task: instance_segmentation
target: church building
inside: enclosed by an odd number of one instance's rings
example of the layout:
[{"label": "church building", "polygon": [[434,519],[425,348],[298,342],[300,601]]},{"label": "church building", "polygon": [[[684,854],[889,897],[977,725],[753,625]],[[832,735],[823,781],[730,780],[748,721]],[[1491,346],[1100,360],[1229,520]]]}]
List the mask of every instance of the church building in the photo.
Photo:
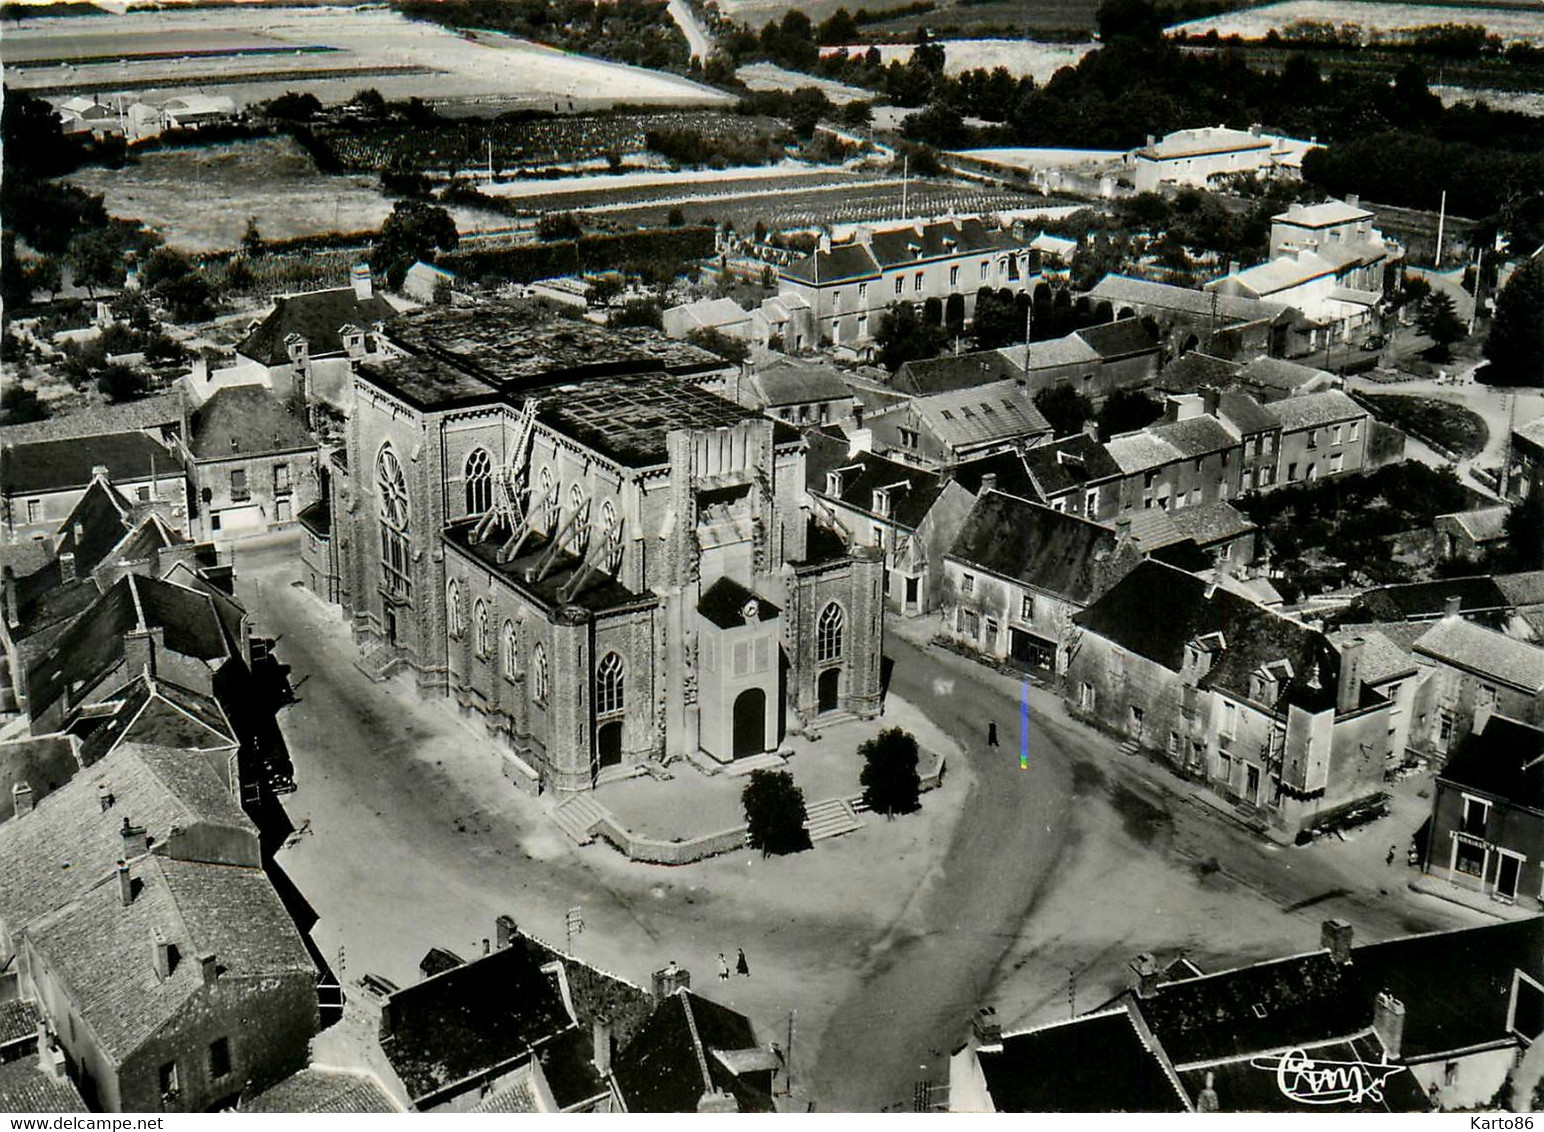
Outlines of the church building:
[{"label": "church building", "polygon": [[561,793],[585,790],[647,762],[682,757],[724,764],[777,749],[787,731],[879,711],[883,570],[880,551],[853,545],[815,520],[805,489],[806,441],[797,431],[701,388],[724,363],[696,347],[640,330],[612,331],[598,344],[589,325],[537,323],[518,307],[420,311],[392,325],[382,355],[358,363],[346,451],[332,458],[330,513],[341,596],[367,671],[381,675],[405,666],[423,693],[453,696],[462,710],[480,717],[515,777]]}]

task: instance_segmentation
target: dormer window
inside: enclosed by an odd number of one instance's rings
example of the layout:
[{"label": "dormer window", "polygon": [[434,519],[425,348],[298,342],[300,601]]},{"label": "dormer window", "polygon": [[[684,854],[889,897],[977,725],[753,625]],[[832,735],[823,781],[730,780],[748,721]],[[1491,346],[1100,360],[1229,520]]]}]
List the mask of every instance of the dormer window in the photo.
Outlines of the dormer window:
[{"label": "dormer window", "polygon": [[883,517],[890,517],[890,498],[888,488],[876,488],[872,494],[872,509],[876,515]]},{"label": "dormer window", "polygon": [[843,491],[843,479],[841,470],[835,470],[826,472],[826,493],[831,496],[840,497]]}]

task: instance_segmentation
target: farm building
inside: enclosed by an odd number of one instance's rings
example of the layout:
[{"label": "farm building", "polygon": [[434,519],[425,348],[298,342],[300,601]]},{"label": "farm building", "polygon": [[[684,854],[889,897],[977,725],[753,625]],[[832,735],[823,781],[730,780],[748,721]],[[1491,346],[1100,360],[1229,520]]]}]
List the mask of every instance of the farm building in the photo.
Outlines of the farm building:
[{"label": "farm building", "polygon": [[1300,176],[1303,154],[1315,143],[1263,134],[1257,125],[1243,131],[1220,126],[1174,131],[1160,140],[1150,135],[1146,145],[1132,151],[1133,179],[1138,192],[1154,192],[1162,185],[1205,187],[1216,179],[1237,174]]}]

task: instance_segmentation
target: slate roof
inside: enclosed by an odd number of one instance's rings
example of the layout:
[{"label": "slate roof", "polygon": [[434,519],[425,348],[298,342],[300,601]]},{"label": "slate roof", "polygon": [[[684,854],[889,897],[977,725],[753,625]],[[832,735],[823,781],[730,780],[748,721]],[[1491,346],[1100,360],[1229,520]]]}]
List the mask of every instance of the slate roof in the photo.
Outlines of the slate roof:
[{"label": "slate roof", "polygon": [[1073,616],[1074,624],[1175,673],[1181,669],[1188,642],[1214,632],[1222,634],[1224,647],[1198,685],[1203,689],[1219,689],[1240,700],[1251,700],[1251,675],[1262,666],[1284,659],[1290,663],[1294,674],[1278,688],[1278,702],[1264,706],[1279,710],[1291,702],[1315,711],[1333,706],[1340,662],[1323,634],[1264,607],[1231,590],[1151,558],[1141,562],[1088,607]]},{"label": "slate roof", "polygon": [[284,1079],[263,1092],[243,1102],[240,1111],[255,1113],[395,1113],[401,1110],[377,1079],[369,1074],[339,1069],[306,1068]]},{"label": "slate roof", "polygon": [[[1179,1074],[1183,1085],[1192,1096],[1199,1097],[1210,1075],[1219,1112],[1304,1114],[1305,1108],[1301,1102],[1283,1093],[1274,1072],[1263,1070],[1250,1059],[1240,1059],[1232,1062],[1190,1070]],[[1433,1110],[1432,1102],[1418,1080],[1410,1072],[1400,1071],[1387,1078],[1381,1089],[1352,1102],[1337,1103],[1326,1110],[1336,1114],[1425,1112]],[[1375,1065],[1382,1060],[1383,1046],[1375,1036],[1365,1035],[1350,1041],[1312,1047],[1311,1056],[1317,1061],[1355,1061]]]},{"label": "slate roof", "polygon": [[1163,368],[1156,385],[1165,391],[1185,393],[1194,392],[1203,387],[1220,387],[1231,381],[1241,367],[1236,363],[1209,355],[1196,350],[1191,350]]},{"label": "slate roof", "polygon": [[1213,281],[1207,284],[1208,289],[1227,283],[1246,289],[1255,296],[1262,298],[1288,290],[1315,279],[1334,274],[1338,271],[1335,265],[1315,252],[1305,250],[1293,255],[1284,255]]},{"label": "slate roof", "polygon": [[[101,884],[80,894],[74,901],[28,926],[27,935],[68,992],[72,1005],[94,1033],[108,1057],[119,1063],[182,1011],[205,988],[198,956],[212,952],[218,960],[219,978],[252,979],[298,973],[314,978],[315,968],[287,912],[261,868],[201,863],[148,853],[128,866],[137,889],[130,905],[122,905],[118,883]],[[160,979],[154,969],[149,942],[157,928],[176,949],[177,959],[168,978]]]},{"label": "slate roof", "polygon": [[1305,228],[1319,228],[1371,219],[1375,215],[1370,211],[1342,200],[1330,199],[1323,202],[1312,204],[1295,203],[1285,211],[1273,216],[1271,220]]},{"label": "slate roof", "polygon": [[768,407],[810,403],[848,398],[852,396],[851,391],[835,372],[823,367],[788,359],[779,359],[755,371],[752,378],[761,393],[763,404]]},{"label": "slate roof", "polygon": [[1332,377],[1331,373],[1312,367],[1271,357],[1260,357],[1246,364],[1237,373],[1238,381],[1273,394],[1290,396],[1306,386],[1317,384],[1321,386],[1328,384]]},{"label": "slate roof", "polygon": [[[1198,290],[1108,273],[1088,293],[1090,299],[1110,301],[1118,314],[1122,304],[1155,308],[1209,318],[1213,311],[1213,295]],[[1244,297],[1218,294],[1216,298],[1216,313],[1223,324],[1274,320],[1291,308],[1284,305]]]},{"label": "slate roof", "polygon": [[1105,445],[1108,454],[1124,475],[1155,469],[1183,459],[1191,459],[1232,448],[1239,443],[1238,439],[1214,417],[1203,415],[1182,420],[1157,423],[1138,431],[1111,437]]},{"label": "slate roof", "polygon": [[[900,526],[915,530],[924,520],[944,488],[944,478],[937,472],[905,465],[865,451],[829,467],[856,467],[857,471],[846,471],[842,478],[841,502],[851,508],[873,514],[873,491],[878,488],[889,488],[889,520]],[[818,480],[810,478],[809,489],[823,495],[827,486],[823,473]]]},{"label": "slate roof", "polygon": [[[71,737],[61,735],[23,736],[0,742],[0,822],[13,817],[14,807],[13,785],[24,781],[31,788],[33,805],[70,781],[83,765]],[[5,1025],[0,1021],[0,1045],[7,1040],[4,1036]],[[5,1007],[0,1003],[0,1015]]]},{"label": "slate roof", "polygon": [[1117,536],[1108,527],[995,491],[980,496],[947,555],[950,559],[1023,583],[1083,606],[1096,597],[1107,573],[1102,564],[1114,554]]},{"label": "slate roof", "polygon": [[71,1080],[66,1076],[56,1077],[39,1069],[36,1057],[28,1057],[0,1065],[0,1111],[11,1113],[85,1113],[90,1111]]},{"label": "slate roof", "polygon": [[92,480],[94,466],[106,466],[110,480],[120,483],[176,474],[179,462],[163,445],[142,432],[132,431],[63,439],[8,443],[0,451],[0,482],[5,496],[14,497],[85,488]]},{"label": "slate roof", "polygon": [[[543,1057],[543,1067],[560,1107],[594,1096],[604,1088],[587,1059],[590,1035],[578,1031],[563,998],[557,973],[548,969],[549,955],[529,946],[524,936],[516,935],[509,946],[391,994],[382,1023],[381,1048],[415,1105],[431,1104],[458,1084],[542,1050],[570,1030],[584,1040],[576,1047],[565,1044],[554,1062]],[[567,1100],[559,1091],[566,1084]]]},{"label": "slate roof", "polygon": [[1276,431],[1278,427],[1277,419],[1258,401],[1248,393],[1235,390],[1229,390],[1222,393],[1218,400],[1218,416],[1243,436]]},{"label": "slate roof", "polygon": [[1429,628],[1414,644],[1415,651],[1536,695],[1544,691],[1544,649],[1484,628],[1458,617],[1444,617]]},{"label": "slate roof", "polygon": [[912,403],[918,416],[945,446],[960,449],[1013,439],[1050,435],[1050,425],[1016,381],[1009,380],[967,389],[918,398]]},{"label": "slate roof", "polygon": [[613,1075],[628,1113],[695,1113],[703,1093],[716,1091],[733,1095],[739,1112],[775,1112],[772,1098],[735,1073],[711,1052],[759,1048],[753,1028],[747,1017],[683,989],[665,998],[613,1064]]},{"label": "slate roof", "polygon": [[396,310],[381,297],[373,295],[367,299],[359,299],[353,286],[277,298],[273,311],[236,347],[238,354],[267,366],[288,365],[290,360],[285,340],[293,333],[307,340],[309,357],[316,358],[345,353],[345,347],[339,331],[347,324],[369,332],[377,323],[389,322],[396,317]]},{"label": "slate roof", "polygon": [[44,631],[62,632],[69,622],[92,604],[101,594],[89,574],[78,574],[73,580],[65,581],[57,558],[53,559],[36,571],[16,579],[16,596],[19,625],[11,630],[13,641],[28,643],[23,655],[30,657],[35,649],[47,647],[51,635]]},{"label": "slate roof", "polygon": [[1084,432],[1055,441],[1027,448],[1022,455],[1023,462],[1035,487],[1043,498],[1048,499],[1072,489],[1117,478],[1121,475],[1121,470],[1102,444]]},{"label": "slate roof", "polygon": [[1544,813],[1544,731],[1504,716],[1490,715],[1482,732],[1467,734],[1438,776],[1453,784],[1481,791]]},{"label": "slate roof", "polygon": [[1514,428],[1513,433],[1514,440],[1520,439],[1540,449],[1544,449],[1544,414],[1534,419]]},{"label": "slate roof", "polygon": [[1123,1006],[1003,1037],[995,1046],[983,1046],[976,1054],[996,1113],[1077,1112],[1179,1112],[1192,1110],[1162,1053],[1145,1039],[1131,1013]]},{"label": "slate roof", "polygon": [[580,587],[564,596],[559,595],[585,567],[584,560],[564,550],[559,551],[550,571],[539,580],[526,581],[527,569],[537,565],[544,558],[551,541],[546,535],[534,535],[523,545],[519,557],[500,563],[498,554],[509,532],[503,524],[497,525],[494,532],[480,542],[470,541],[477,520],[469,518],[442,531],[443,542],[487,570],[498,574],[517,590],[550,609],[570,602],[595,612],[653,605],[659,600],[651,593],[634,591],[601,570],[590,571]]},{"label": "slate roof", "polygon": [[1358,638],[1364,642],[1358,674],[1365,683],[1376,685],[1415,674],[1419,666],[1411,653],[1386,633],[1373,626],[1344,627],[1329,634],[1331,642],[1339,648]]},{"label": "slate roof", "polygon": [[131,742],[190,751],[224,751],[237,749],[241,744],[222,708],[216,700],[137,673],[133,681],[118,691],[102,706],[108,710],[83,714],[69,725],[69,733],[80,738],[80,759],[83,766],[91,767],[122,743]]},{"label": "slate roof", "polygon": [[955,483],[973,495],[979,495],[989,474],[996,476],[995,485],[998,490],[1032,500],[1042,500],[1028,469],[1028,454],[1044,446],[1038,444],[1021,450],[1013,448],[956,464],[948,471]]},{"label": "slate roof", "polygon": [[1158,344],[1149,331],[1138,319],[1129,318],[1085,328],[1075,332],[1076,336],[1088,345],[1104,360],[1115,360],[1157,351]]},{"label": "slate roof", "polygon": [[1157,160],[1172,160],[1220,153],[1270,150],[1273,142],[1256,134],[1219,125],[1215,127],[1204,127],[1180,130],[1169,133],[1155,143],[1133,150],[1136,155]]},{"label": "slate roof", "polygon": [[814,285],[826,285],[878,277],[882,269],[869,248],[856,242],[832,245],[829,250],[817,250],[779,272],[783,278]]},{"label": "slate roof", "polygon": [[301,525],[312,534],[323,539],[330,538],[331,530],[330,502],[324,498],[302,509],[296,516]]},{"label": "slate roof", "polygon": [[[74,556],[76,573],[80,575],[89,574],[112,549],[123,539],[131,524],[132,504],[110,481],[99,477],[93,479],[60,527],[56,553],[69,553]],[[81,534],[77,539],[77,526]]]},{"label": "slate roof", "polygon": [[1493,576],[1477,575],[1467,577],[1440,579],[1423,582],[1393,584],[1366,590],[1353,602],[1352,611],[1366,615],[1371,620],[1419,620],[1444,616],[1448,599],[1458,597],[1460,613],[1471,616],[1506,609],[1511,604]]},{"label": "slate roof", "polygon": [[870,247],[874,259],[885,269],[921,261],[1016,247],[1021,246],[1006,233],[988,229],[979,218],[969,217],[955,220],[935,221],[918,226],[874,230],[871,237]]},{"label": "slate roof", "polygon": [[753,600],[758,603],[760,621],[770,620],[780,615],[781,609],[726,575],[719,579],[703,593],[699,601],[698,610],[707,620],[723,629],[743,627],[745,623],[742,611],[746,603]]},{"label": "slate roof", "polygon": [[162,627],[164,644],[171,651],[205,662],[221,662],[236,655],[210,595],[167,581],[130,574],[122,577],[62,632],[50,650],[29,661],[26,676],[29,704],[35,717],[72,688],[89,689],[124,658],[124,634],[135,629]]},{"label": "slate roof", "polygon": [[1019,376],[1022,371],[1003,351],[988,350],[909,361],[901,366],[890,383],[896,390],[916,396],[923,396],[977,387]]},{"label": "slate roof", "polygon": [[191,415],[188,448],[195,460],[216,460],[316,448],[316,443],[302,423],[284,407],[267,387],[259,385],[225,387],[219,389]]},{"label": "slate roof", "polygon": [[1345,393],[1332,389],[1279,400],[1264,407],[1284,431],[1291,431],[1367,417],[1367,411]]},{"label": "slate roof", "polygon": [[[173,826],[186,830],[204,824],[250,837],[253,862],[257,860],[256,829],[220,780],[198,755],[179,750],[126,743],[37,803],[32,814],[0,824],[0,857],[14,864],[0,872],[0,914],[14,929],[68,903],[112,876],[115,861],[124,856],[122,825],[125,817],[153,838],[153,845],[167,841]],[[104,813],[101,807],[99,786],[112,795],[113,803]]]},{"label": "slate roof", "polygon": [[1357,1036],[1367,1031],[1372,1019],[1371,1001],[1364,999],[1347,966],[1335,962],[1325,950],[1305,955],[1285,958],[1162,985],[1138,1003],[1141,1014],[1177,1070],[1196,1065]]}]

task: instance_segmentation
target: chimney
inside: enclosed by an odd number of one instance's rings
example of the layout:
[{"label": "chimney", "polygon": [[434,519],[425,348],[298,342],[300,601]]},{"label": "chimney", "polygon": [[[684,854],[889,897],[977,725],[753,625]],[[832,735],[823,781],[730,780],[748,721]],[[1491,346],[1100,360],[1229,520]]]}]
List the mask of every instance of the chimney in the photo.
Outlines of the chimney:
[{"label": "chimney", "polygon": [[496,934],[496,946],[498,950],[508,949],[518,932],[517,924],[511,916],[505,914],[498,916],[495,922]]},{"label": "chimney", "polygon": [[1132,520],[1130,516],[1124,514],[1117,517],[1115,524],[1115,529],[1118,541],[1125,541],[1131,539]]},{"label": "chimney", "polygon": [[1250,124],[1249,131],[1248,131],[1250,135],[1257,138],[1261,136],[1262,128],[1261,124],[1257,123]]},{"label": "chimney", "polygon": [[1152,134],[1148,134],[1146,137],[1146,146],[1149,148],[1153,148],[1156,144],[1156,136]]},{"label": "chimney", "polygon": [[156,926],[151,929],[151,936],[154,970],[159,981],[164,982],[171,976],[173,963],[172,956],[172,944],[167,940],[163,930],[160,926]]},{"label": "chimney", "polygon": [[63,1053],[50,1038],[45,1023],[40,1021],[37,1026],[38,1070],[47,1077],[57,1080],[63,1080],[66,1074],[66,1059]]},{"label": "chimney", "polygon": [[1196,1111],[1203,1113],[1214,1113],[1220,1111],[1219,1099],[1215,1089],[1215,1079],[1213,1071],[1207,1070],[1205,1077],[1205,1084],[1197,1099]]},{"label": "chimney", "polygon": [[491,943],[488,937],[483,937],[482,942],[482,954],[485,956],[490,955],[492,948]]},{"label": "chimney", "polygon": [[361,263],[353,266],[350,271],[350,279],[357,300],[362,301],[369,300],[373,294],[373,282],[370,268],[367,264]]},{"label": "chimney", "polygon": [[1355,710],[1360,700],[1362,682],[1360,672],[1365,641],[1358,636],[1340,646],[1339,676],[1337,685],[1336,712],[1342,714]]},{"label": "chimney", "polygon": [[984,494],[988,492],[996,489],[998,478],[996,472],[988,472],[981,475],[980,490],[980,494]]},{"label": "chimney", "polygon": [[57,558],[61,581],[67,582],[76,580],[75,556],[73,552],[61,552]]},{"label": "chimney", "polygon": [[84,540],[84,528],[83,524],[79,522],[75,522],[72,527],[72,535],[74,543],[78,546]]},{"label": "chimney", "polygon": [[1403,1034],[1405,1025],[1405,1005],[1385,990],[1376,996],[1374,1007],[1373,1028],[1389,1059],[1398,1059],[1401,1055]]},{"label": "chimney", "polygon": [[699,1099],[696,1110],[699,1113],[727,1114],[739,1112],[739,1107],[734,1095],[715,1089],[703,1093]]},{"label": "chimney", "polygon": [[147,629],[130,630],[124,634],[124,656],[126,672],[135,677],[143,673],[155,677],[157,657],[164,647],[164,629],[160,626],[154,626]]},{"label": "chimney", "polygon": [[380,1003],[380,1018],[378,1026],[378,1039],[383,1040],[391,1036],[394,1030],[394,1018],[395,1010],[392,998],[388,996]]},{"label": "chimney", "polygon": [[1239,274],[1241,268],[1240,261],[1231,258],[1228,262],[1226,275],[1233,276]]},{"label": "chimney", "polygon": [[1150,953],[1140,953],[1128,964],[1136,976],[1135,988],[1139,997],[1146,998],[1156,992],[1159,984],[1160,972],[1155,959]]},{"label": "chimney", "polygon": [[126,907],[133,902],[133,893],[132,882],[129,869],[125,861],[121,859],[117,862],[117,875],[121,904]]},{"label": "chimney", "polygon": [[1360,206],[1359,194],[1347,194],[1345,198],[1346,204],[1353,208],[1359,208]]},{"label": "chimney", "polygon": [[866,225],[858,225],[855,230],[855,238],[857,243],[864,246],[870,246],[873,234],[873,227]]},{"label": "chimney", "polygon": [[972,1021],[972,1033],[978,1045],[993,1045],[1002,1042],[1002,1028],[994,1007],[990,1006],[983,1006],[976,1011]]},{"label": "chimney", "polygon": [[597,1073],[604,1078],[609,1074],[611,1067],[612,1043],[612,1028],[609,1020],[596,1017],[593,1023],[593,1061]]},{"label": "chimney", "polygon": [[1351,963],[1351,952],[1353,937],[1353,927],[1347,920],[1337,918],[1324,921],[1321,930],[1321,947],[1329,951],[1332,959],[1338,964],[1345,965]]},{"label": "chimney", "polygon": [[31,812],[34,804],[33,790],[27,781],[18,781],[12,786],[13,806],[14,816],[20,817]]},{"label": "chimney", "polygon": [[13,629],[18,627],[20,622],[17,604],[16,585],[16,577],[14,567],[7,563],[0,572],[0,584],[3,584],[3,597],[6,623],[8,627]]},{"label": "chimney", "polygon": [[136,826],[132,824],[129,817],[124,816],[120,832],[125,859],[131,856],[141,855],[148,851],[149,845],[148,833],[145,827]]},{"label": "chimney", "polygon": [[1203,400],[1203,409],[1205,414],[1216,417],[1220,404],[1220,389],[1208,386],[1201,389],[1200,394]]},{"label": "chimney", "polygon": [[831,234],[827,231],[822,231],[819,236],[818,241],[818,252],[830,254],[831,249]]},{"label": "chimney", "polygon": [[203,985],[212,985],[218,977],[218,966],[217,957],[214,952],[203,952],[198,957]]},{"label": "chimney", "polygon": [[104,813],[113,806],[115,799],[111,791],[110,785],[106,781],[98,782],[97,791],[100,810]]},{"label": "chimney", "polygon": [[1456,617],[1460,615],[1462,600],[1461,595],[1455,594],[1448,597],[1445,602],[1444,613],[1444,617]]},{"label": "chimney", "polygon": [[93,480],[101,480],[105,482],[110,482],[110,472],[108,467],[104,465],[94,465],[92,469],[92,476]]},{"label": "chimney", "polygon": [[653,973],[653,987],[655,1000],[661,1000],[681,989],[688,989],[691,984],[690,972],[679,968],[673,961],[668,966]]}]

